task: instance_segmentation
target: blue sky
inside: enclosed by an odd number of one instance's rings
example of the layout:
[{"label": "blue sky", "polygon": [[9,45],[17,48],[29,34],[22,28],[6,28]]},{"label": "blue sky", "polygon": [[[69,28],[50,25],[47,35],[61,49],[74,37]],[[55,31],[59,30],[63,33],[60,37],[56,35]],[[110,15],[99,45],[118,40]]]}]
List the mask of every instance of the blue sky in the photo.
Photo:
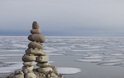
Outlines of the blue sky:
[{"label": "blue sky", "polygon": [[40,24],[42,32],[46,35],[73,35],[92,36],[105,36],[109,35],[116,36],[123,36],[124,32],[123,30],[124,28],[124,11],[123,9],[124,5],[124,1],[122,0],[0,0],[0,11],[1,9],[0,16],[0,35],[25,35],[29,34],[29,30],[31,29],[31,23],[34,21],[38,21],[39,25]]}]

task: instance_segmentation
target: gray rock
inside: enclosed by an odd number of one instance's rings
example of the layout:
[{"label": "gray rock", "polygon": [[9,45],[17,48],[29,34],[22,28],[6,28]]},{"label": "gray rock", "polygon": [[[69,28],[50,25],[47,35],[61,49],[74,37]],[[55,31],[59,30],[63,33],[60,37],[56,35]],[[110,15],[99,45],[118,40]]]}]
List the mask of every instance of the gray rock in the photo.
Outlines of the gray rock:
[{"label": "gray rock", "polygon": [[23,65],[26,66],[32,66],[33,64],[33,62],[24,62]]},{"label": "gray rock", "polygon": [[45,39],[43,35],[39,34],[31,34],[33,35],[29,35],[28,38],[30,41],[34,41],[42,43],[45,42]]},{"label": "gray rock", "polygon": [[48,62],[49,58],[48,60],[48,56],[40,56],[36,58],[36,62],[45,63],[43,62]]},{"label": "gray rock", "polygon": [[25,78],[36,78],[36,76],[32,71],[31,73],[27,73],[25,76]]},{"label": "gray rock", "polygon": [[38,29],[32,29],[30,32],[33,34],[40,34],[40,30]]},{"label": "gray rock", "polygon": [[28,48],[34,48],[32,49],[38,48],[39,49],[43,49],[43,48],[42,44],[41,44],[37,42],[33,41],[34,42],[30,42],[28,45]]},{"label": "gray rock", "polygon": [[22,68],[22,72],[23,70],[24,74],[31,73],[33,72],[34,66],[29,66],[31,67],[27,66],[23,66]]},{"label": "gray rock", "polygon": [[45,68],[38,68],[38,72],[45,73],[52,71],[53,71],[51,67],[47,67]]},{"label": "gray rock", "polygon": [[31,54],[27,54],[29,55],[25,54],[22,58],[23,61],[26,62],[31,62],[36,60],[36,56],[35,56]]},{"label": "gray rock", "polygon": [[48,62],[44,63],[39,63],[41,62],[37,63],[37,66],[42,67],[50,67],[51,66]]},{"label": "gray rock", "polygon": [[39,29],[39,26],[37,22],[35,20],[32,24],[32,29]]},{"label": "gray rock", "polygon": [[31,49],[27,49],[26,52],[26,54],[33,54],[37,56],[41,56],[39,55],[44,56],[47,54],[45,53],[44,53],[43,49],[34,48],[36,49],[29,48]]}]

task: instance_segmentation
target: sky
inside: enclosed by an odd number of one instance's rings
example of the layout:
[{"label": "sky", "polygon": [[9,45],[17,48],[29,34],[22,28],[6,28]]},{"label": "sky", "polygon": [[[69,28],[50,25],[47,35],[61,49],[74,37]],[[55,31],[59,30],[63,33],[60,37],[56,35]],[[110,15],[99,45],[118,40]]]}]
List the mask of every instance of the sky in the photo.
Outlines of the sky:
[{"label": "sky", "polygon": [[30,34],[31,26],[33,21],[37,21],[39,24],[41,28],[43,34],[47,35],[56,36],[124,36],[124,1],[122,0],[0,0],[0,35],[26,35]]}]

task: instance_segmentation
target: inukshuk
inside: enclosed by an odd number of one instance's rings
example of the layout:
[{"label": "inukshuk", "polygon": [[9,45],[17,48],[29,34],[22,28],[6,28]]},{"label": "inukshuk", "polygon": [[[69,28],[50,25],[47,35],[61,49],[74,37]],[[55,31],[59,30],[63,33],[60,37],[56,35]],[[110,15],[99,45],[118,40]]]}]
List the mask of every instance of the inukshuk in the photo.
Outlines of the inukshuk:
[{"label": "inukshuk", "polygon": [[[28,36],[28,38],[30,41],[29,45],[28,43],[28,48],[25,52],[24,56],[22,57],[23,65],[22,70],[18,70],[16,71],[7,78],[63,78],[62,75],[59,74],[56,69],[55,66],[49,64],[48,61],[48,57],[44,51],[43,50],[43,43],[45,42],[45,38],[43,36],[40,32],[40,30],[39,26],[35,20],[32,25],[31,35]],[[34,64],[35,61],[37,63],[35,67],[33,64]]]}]

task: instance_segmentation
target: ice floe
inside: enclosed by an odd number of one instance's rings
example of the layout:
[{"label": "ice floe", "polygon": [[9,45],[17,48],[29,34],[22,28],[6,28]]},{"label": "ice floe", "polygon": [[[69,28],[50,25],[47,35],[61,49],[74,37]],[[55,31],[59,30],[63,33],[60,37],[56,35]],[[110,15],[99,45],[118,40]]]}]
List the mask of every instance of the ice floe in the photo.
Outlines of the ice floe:
[{"label": "ice floe", "polygon": [[93,63],[97,62],[101,62],[103,60],[101,59],[79,59],[76,61],[83,62],[90,62],[92,63],[95,62]]},{"label": "ice floe", "polygon": [[69,74],[75,74],[81,72],[81,69],[77,68],[69,67],[58,67],[57,69],[59,73],[68,75]]},{"label": "ice floe", "polygon": [[120,66],[121,64],[122,63],[114,62],[101,62],[103,63],[99,63],[96,65],[108,66]]}]

